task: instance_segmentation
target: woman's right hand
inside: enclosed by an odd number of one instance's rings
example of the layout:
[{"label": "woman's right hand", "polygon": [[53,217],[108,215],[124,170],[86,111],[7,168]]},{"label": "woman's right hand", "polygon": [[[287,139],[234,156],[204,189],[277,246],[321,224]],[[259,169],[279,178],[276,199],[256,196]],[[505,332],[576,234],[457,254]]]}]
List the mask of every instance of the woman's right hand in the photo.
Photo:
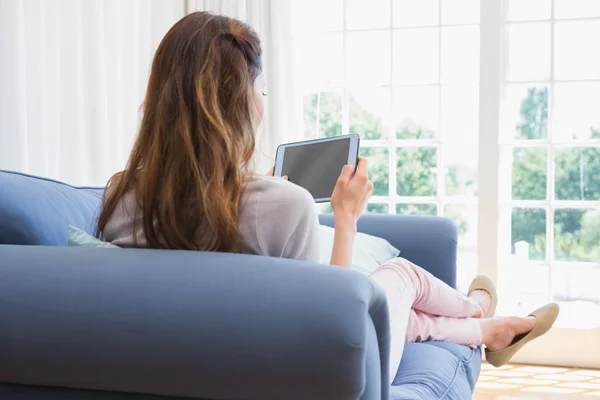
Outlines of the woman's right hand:
[{"label": "woman's right hand", "polygon": [[372,193],[373,187],[373,183],[368,179],[367,166],[367,160],[359,156],[356,171],[354,174],[354,167],[349,165],[344,166],[341,174],[337,182],[331,198],[331,204],[334,215],[334,224],[340,226],[353,227],[355,230],[358,219],[364,210]]}]

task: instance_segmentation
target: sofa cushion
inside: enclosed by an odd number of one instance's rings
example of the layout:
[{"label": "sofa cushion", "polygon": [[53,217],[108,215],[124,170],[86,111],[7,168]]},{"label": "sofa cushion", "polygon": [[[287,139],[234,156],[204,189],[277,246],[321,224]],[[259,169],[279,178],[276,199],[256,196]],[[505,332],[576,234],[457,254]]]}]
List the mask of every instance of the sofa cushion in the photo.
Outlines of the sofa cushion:
[{"label": "sofa cushion", "polygon": [[82,229],[91,234],[95,232],[97,214],[100,209],[103,192],[102,188],[75,187],[55,181],[14,172],[0,170],[0,244],[45,245],[67,246],[68,237],[68,226],[72,225]]},{"label": "sofa cushion", "polygon": [[454,344],[434,342],[426,343],[406,343],[401,363],[391,389],[391,400],[427,400],[431,399],[448,400],[459,400],[471,398],[481,365],[481,348],[472,349],[468,347]]}]

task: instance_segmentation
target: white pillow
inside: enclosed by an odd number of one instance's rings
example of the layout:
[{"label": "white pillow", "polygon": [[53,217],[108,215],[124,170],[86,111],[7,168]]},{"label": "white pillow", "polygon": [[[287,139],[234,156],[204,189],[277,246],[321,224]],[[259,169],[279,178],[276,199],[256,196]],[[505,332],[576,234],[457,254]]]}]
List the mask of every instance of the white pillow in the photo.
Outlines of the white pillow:
[{"label": "white pillow", "polygon": [[69,225],[68,230],[68,247],[84,247],[107,248],[120,248],[108,242],[105,242],[89,234],[85,231]]},{"label": "white pillow", "polygon": [[[400,251],[390,244],[387,240],[374,236],[358,232],[355,238],[353,249],[351,269],[365,274],[370,275],[381,265],[390,260],[399,256]],[[329,265],[332,252],[334,236],[334,229],[328,226],[321,225],[319,233],[320,235],[320,263]]]}]

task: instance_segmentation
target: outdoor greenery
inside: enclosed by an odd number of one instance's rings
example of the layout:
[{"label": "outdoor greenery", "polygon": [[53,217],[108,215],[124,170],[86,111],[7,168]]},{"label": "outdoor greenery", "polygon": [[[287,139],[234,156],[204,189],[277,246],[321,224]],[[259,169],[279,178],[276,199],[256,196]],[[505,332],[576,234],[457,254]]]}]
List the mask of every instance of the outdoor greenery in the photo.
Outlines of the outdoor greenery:
[{"label": "outdoor greenery", "polygon": [[[558,200],[600,200],[600,148],[561,148],[555,151],[554,164],[555,173],[554,198]],[[554,257],[559,260],[600,261],[600,210],[556,209],[554,215]],[[512,177],[512,199],[523,200],[543,200],[547,199],[548,183],[548,155],[545,147],[538,148],[518,148],[514,150]],[[514,138],[527,140],[548,138],[548,107],[549,97],[547,88],[530,88],[525,99],[521,102],[520,119],[514,133]],[[521,208],[512,210],[512,242],[524,241],[530,244],[530,258],[541,260],[546,259],[546,211],[542,209]],[[591,128],[590,137],[600,138],[600,130]],[[574,139],[577,132],[573,132]]]},{"label": "outdoor greenery", "polygon": [[[559,260],[600,261],[600,209],[556,209],[554,215],[554,257]],[[600,200],[600,148],[558,148],[554,153],[554,167],[556,175],[554,195],[556,200]],[[435,147],[396,148],[396,186],[398,195],[430,197],[437,195],[437,151]],[[515,148],[513,155],[512,178],[512,195],[514,200],[546,200],[548,190],[548,152],[545,146],[535,147]],[[310,95],[305,98],[305,133],[307,137],[328,137],[342,134],[342,94],[333,92]],[[549,125],[548,114],[549,95],[547,88],[530,88],[520,106],[520,120],[514,128],[513,138],[526,140],[547,138]],[[546,210],[542,208],[514,208],[512,214],[512,243],[524,241],[530,244],[530,258],[540,260],[546,259]],[[354,98],[350,97],[349,111],[350,132],[360,134],[362,141],[383,139],[384,126],[380,118],[362,107]],[[385,148],[361,146],[361,155],[369,160],[370,177],[374,183],[374,196],[387,196],[389,191],[389,150]],[[476,195],[476,182],[477,172],[458,165],[448,165],[445,172],[445,190],[447,195]],[[405,139],[428,139],[434,137],[436,133],[407,121],[403,121],[395,129],[396,138]],[[421,204],[399,204],[395,211],[404,214],[422,214],[437,215],[437,205]],[[469,230],[469,221],[461,217],[460,213],[445,212],[448,217],[455,218],[461,234]],[[367,212],[388,212],[388,206],[383,204],[370,204]],[[600,129],[592,129],[591,136],[600,139]]]}]

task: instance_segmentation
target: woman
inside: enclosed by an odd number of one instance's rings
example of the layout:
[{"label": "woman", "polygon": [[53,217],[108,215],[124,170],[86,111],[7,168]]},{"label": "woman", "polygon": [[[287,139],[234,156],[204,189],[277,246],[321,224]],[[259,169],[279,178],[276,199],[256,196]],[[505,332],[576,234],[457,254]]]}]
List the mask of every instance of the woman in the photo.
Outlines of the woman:
[{"label": "woman", "polygon": [[[307,191],[283,179],[252,174],[247,167],[255,149],[255,131],[262,118],[264,81],[261,62],[261,43],[251,27],[233,19],[202,13],[194,13],[182,19],[166,35],[155,54],[144,105],[141,127],[126,169],[112,178],[108,185],[98,226],[98,235],[119,246],[250,253],[318,262],[318,220],[312,197]],[[468,297],[459,293],[409,261],[398,258],[390,261],[378,269],[372,277],[387,293],[392,329],[391,370],[395,371],[399,365],[405,341],[439,340],[472,346],[486,344],[489,361],[498,366],[506,362],[523,344],[547,331],[556,318],[559,309],[553,303],[525,318],[483,318],[493,314],[496,300],[494,287],[484,278],[475,279]],[[373,186],[367,176],[367,161],[360,158],[355,176],[352,167],[346,166],[341,173],[331,199],[334,216],[335,238],[330,264],[348,268],[351,264],[352,246],[357,230],[357,221],[369,199]],[[517,335],[526,336],[512,343]]]}]

